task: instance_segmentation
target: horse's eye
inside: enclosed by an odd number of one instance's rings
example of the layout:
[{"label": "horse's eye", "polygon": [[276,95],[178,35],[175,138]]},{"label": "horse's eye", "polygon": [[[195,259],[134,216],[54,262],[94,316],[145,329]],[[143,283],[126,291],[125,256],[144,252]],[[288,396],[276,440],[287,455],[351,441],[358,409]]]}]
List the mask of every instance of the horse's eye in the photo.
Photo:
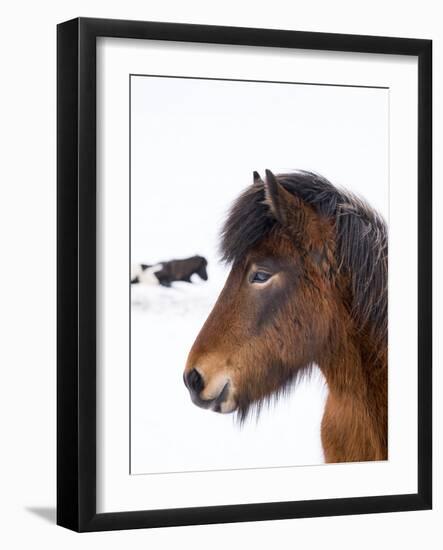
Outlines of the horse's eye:
[{"label": "horse's eye", "polygon": [[271,276],[271,274],[263,271],[258,271],[253,273],[252,274],[250,280],[251,283],[263,283],[267,281]]}]

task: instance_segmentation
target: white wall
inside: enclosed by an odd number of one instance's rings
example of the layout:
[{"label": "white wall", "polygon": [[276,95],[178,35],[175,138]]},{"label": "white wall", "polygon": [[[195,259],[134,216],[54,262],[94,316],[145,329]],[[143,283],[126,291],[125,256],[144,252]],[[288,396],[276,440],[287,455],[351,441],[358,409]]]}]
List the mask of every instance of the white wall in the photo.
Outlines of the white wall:
[{"label": "white wall", "polygon": [[[5,4],[2,11],[2,77],[0,111],[2,145],[0,218],[2,263],[0,294],[2,333],[0,362],[3,377],[0,389],[2,448],[0,455],[0,516],[2,520],[0,543],[7,548],[42,547],[49,548],[95,548],[98,543],[112,549],[127,545],[133,548],[226,548],[248,543],[256,548],[289,547],[357,549],[398,547],[435,549],[441,546],[441,525],[443,521],[441,477],[435,472],[435,511],[367,516],[314,519],[83,535],[79,536],[55,526],[44,517],[54,517],[55,495],[55,24],[78,15],[86,16],[280,28],[316,31],[432,38],[434,42],[435,152],[442,151],[443,31],[438,0],[400,1],[373,0],[364,3],[350,0],[312,0],[308,2],[287,1],[229,0],[206,2],[202,0],[147,2],[105,0],[68,0],[58,3],[41,0]],[[435,463],[441,462],[441,405],[435,402]],[[435,346],[435,396],[441,395],[442,379],[438,365],[440,357],[438,341]],[[435,154],[434,182],[440,182],[443,175],[441,155]],[[435,184],[435,213],[443,207],[441,186]],[[441,277],[441,245],[435,268],[435,282]],[[435,310],[443,309],[441,293],[435,290]],[[441,314],[436,312],[434,334],[439,335]],[[436,237],[441,236],[442,222],[436,222]]]}]

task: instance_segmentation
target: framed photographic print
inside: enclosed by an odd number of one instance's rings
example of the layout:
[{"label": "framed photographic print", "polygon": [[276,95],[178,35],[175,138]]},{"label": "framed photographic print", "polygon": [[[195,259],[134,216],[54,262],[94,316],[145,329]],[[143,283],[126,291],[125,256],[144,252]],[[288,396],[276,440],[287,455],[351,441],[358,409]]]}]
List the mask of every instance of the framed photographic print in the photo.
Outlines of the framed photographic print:
[{"label": "framed photographic print", "polygon": [[432,501],[431,385],[431,174],[431,41],[425,40],[82,18],[58,25],[58,524],[79,531],[88,531],[429,509]]}]

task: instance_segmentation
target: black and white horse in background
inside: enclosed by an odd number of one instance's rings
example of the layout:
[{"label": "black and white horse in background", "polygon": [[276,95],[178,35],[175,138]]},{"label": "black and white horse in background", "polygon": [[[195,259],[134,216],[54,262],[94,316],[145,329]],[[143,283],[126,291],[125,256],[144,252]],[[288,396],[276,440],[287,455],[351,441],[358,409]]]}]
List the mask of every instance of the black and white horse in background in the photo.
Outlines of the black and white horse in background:
[{"label": "black and white horse in background", "polygon": [[208,262],[203,256],[195,256],[184,259],[172,260],[158,263],[153,265],[139,264],[132,267],[131,284],[159,284],[166,287],[170,287],[172,282],[177,281],[182,281],[191,283],[191,276],[195,273],[204,281],[208,281],[208,276],[206,268]]}]

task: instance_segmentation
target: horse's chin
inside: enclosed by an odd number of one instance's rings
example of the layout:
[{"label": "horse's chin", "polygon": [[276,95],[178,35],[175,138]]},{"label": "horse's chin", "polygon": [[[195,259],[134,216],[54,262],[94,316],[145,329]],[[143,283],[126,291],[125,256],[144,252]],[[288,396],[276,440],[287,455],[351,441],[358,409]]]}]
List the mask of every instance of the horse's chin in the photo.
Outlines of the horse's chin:
[{"label": "horse's chin", "polygon": [[232,390],[229,383],[228,383],[218,398],[214,401],[213,405],[208,408],[213,411],[222,414],[228,414],[234,412],[237,408],[237,402],[232,394]]},{"label": "horse's chin", "polygon": [[228,414],[234,412],[237,408],[238,404],[235,398],[235,394],[232,382],[228,379],[218,397],[215,401],[214,407],[211,407],[213,411],[223,414]]},{"label": "horse's chin", "polygon": [[190,393],[192,402],[199,407],[219,413],[224,414],[228,414],[234,412],[238,407],[238,406],[230,380],[223,380],[224,383],[221,388],[217,390],[217,394],[213,397],[206,399],[202,398],[202,394],[199,394],[191,390]]},{"label": "horse's chin", "polygon": [[216,412],[223,414],[227,414],[235,412],[237,409],[237,404],[235,400],[231,398],[228,398],[228,399],[222,402],[218,407],[213,409]]}]

